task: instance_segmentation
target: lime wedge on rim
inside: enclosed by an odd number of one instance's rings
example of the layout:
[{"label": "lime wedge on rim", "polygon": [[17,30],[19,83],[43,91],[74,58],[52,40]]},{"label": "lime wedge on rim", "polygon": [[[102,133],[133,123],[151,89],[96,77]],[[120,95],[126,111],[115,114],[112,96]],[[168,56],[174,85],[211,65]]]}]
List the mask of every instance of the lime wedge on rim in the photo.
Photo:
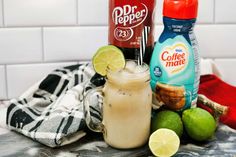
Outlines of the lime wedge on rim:
[{"label": "lime wedge on rim", "polygon": [[177,134],[173,131],[169,129],[166,129],[162,128],[164,129],[159,129],[152,133],[149,139],[149,147],[151,151],[155,156],[162,157],[168,157],[172,156],[178,151],[180,144],[180,140]]},{"label": "lime wedge on rim", "polygon": [[96,72],[101,75],[104,76],[108,73],[107,72],[108,66],[111,71],[116,71],[121,69],[125,67],[125,59],[123,54],[121,50],[118,48],[112,45],[107,45],[109,46],[104,46],[98,49],[94,56],[92,60],[93,66]]}]

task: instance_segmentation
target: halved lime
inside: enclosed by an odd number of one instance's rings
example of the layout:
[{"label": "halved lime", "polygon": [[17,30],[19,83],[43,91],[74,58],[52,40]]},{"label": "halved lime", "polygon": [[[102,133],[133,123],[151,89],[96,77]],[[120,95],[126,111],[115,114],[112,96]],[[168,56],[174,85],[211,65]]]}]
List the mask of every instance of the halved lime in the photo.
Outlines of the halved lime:
[{"label": "halved lime", "polygon": [[152,133],[149,139],[149,147],[151,151],[155,156],[162,157],[169,157],[173,155],[178,151],[180,144],[180,140],[177,134],[173,131],[169,129],[159,129]]},{"label": "halved lime", "polygon": [[119,70],[125,67],[125,59],[123,54],[121,50],[116,47],[112,45],[107,45],[109,46],[104,46],[98,49],[98,50],[93,57],[92,61],[93,65],[94,68],[96,72],[103,76],[105,76],[107,73],[108,66],[110,70],[115,71]]}]

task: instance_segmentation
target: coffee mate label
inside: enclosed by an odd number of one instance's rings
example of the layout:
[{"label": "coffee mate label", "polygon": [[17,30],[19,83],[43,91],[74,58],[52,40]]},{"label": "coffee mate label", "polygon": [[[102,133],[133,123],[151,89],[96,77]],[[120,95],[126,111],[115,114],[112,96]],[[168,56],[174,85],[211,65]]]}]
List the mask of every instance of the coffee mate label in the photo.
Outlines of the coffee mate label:
[{"label": "coffee mate label", "polygon": [[144,26],[150,26],[152,29],[153,23],[152,19],[152,15],[154,8],[154,0],[141,0],[143,1],[137,0],[110,0],[109,3],[109,43],[120,47],[133,48],[137,48],[140,46],[141,34],[142,31]]},{"label": "coffee mate label", "polygon": [[175,45],[168,46],[164,48],[161,52],[159,56],[160,63],[161,63],[164,69],[168,74],[169,75],[174,75],[180,73],[180,72],[185,70],[186,66],[188,65],[189,59],[188,60],[189,54],[188,49],[184,43],[179,43],[177,42],[173,44]]},{"label": "coffee mate label", "polygon": [[166,104],[170,109],[177,110],[181,110],[185,108],[189,108],[194,100],[196,102],[196,95],[197,90],[195,86],[196,75],[195,70],[195,64],[194,51],[192,47],[189,43],[183,36],[179,35],[172,39],[170,38],[161,43],[158,42],[156,45],[152,56],[150,65],[151,83],[152,90],[156,92],[154,98],[156,98],[159,103]]}]

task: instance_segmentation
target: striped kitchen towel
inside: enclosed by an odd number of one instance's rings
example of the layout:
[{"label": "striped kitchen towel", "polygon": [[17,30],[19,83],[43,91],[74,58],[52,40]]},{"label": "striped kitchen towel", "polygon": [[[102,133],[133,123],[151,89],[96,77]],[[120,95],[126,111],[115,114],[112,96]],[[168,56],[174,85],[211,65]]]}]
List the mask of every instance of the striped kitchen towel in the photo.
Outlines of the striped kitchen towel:
[{"label": "striped kitchen towel", "polygon": [[[86,134],[85,130],[86,126],[83,110],[83,98],[87,91],[95,86],[98,86],[104,84],[104,79],[96,74],[95,73],[90,63],[84,63],[70,66],[58,69],[55,70],[44,79],[26,91],[20,98],[11,100],[7,112],[7,117],[6,121],[7,125],[10,129],[18,132],[32,139],[50,147],[56,147],[68,144],[78,140]],[[101,120],[101,115],[96,111],[98,106],[93,106],[90,111],[95,120]]]}]

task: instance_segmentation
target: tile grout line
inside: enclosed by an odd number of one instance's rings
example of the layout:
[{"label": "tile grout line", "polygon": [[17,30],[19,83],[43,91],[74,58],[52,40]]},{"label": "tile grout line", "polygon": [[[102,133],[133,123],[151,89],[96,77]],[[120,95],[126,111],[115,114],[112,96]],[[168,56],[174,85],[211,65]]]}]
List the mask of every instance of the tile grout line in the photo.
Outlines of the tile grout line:
[{"label": "tile grout line", "polygon": [[45,28],[41,27],[41,40],[42,44],[41,42],[42,50],[42,60],[44,63],[45,59],[45,55],[44,42],[44,29]]},{"label": "tile grout line", "polygon": [[39,25],[33,26],[27,25],[23,26],[24,25],[20,26],[11,26],[3,27],[7,29],[8,28],[26,28],[24,29],[29,28],[43,28],[41,27],[46,28],[71,28],[69,27],[74,28],[89,27],[108,27],[108,25]]},{"label": "tile grout line", "polygon": [[4,7],[4,0],[2,0],[1,5],[2,3],[2,20],[3,28],[5,25],[5,17],[4,10],[5,12]]},{"label": "tile grout line", "polygon": [[8,90],[9,92],[8,87],[8,78],[7,73],[8,75],[7,70],[7,66],[5,63],[4,67],[5,73],[5,84],[6,82],[5,87],[6,89],[5,90],[7,99],[9,99],[9,95]]},{"label": "tile grout line", "polygon": [[213,0],[213,24],[216,24],[216,14],[215,16],[216,12],[216,0]]},{"label": "tile grout line", "polygon": [[78,4],[79,4],[78,0],[76,0],[76,7],[75,5],[76,9],[76,24],[77,26],[79,22],[78,9]]},{"label": "tile grout line", "polygon": [[[20,62],[10,63],[6,63],[0,64],[0,65],[5,66],[3,65],[9,66],[14,65],[12,66],[17,65],[29,65],[44,64],[53,64],[62,63],[77,62],[77,60],[50,60],[52,61],[47,61],[41,62],[43,61],[33,62]],[[88,61],[91,59],[86,59],[88,60],[81,60],[84,61]]]}]

